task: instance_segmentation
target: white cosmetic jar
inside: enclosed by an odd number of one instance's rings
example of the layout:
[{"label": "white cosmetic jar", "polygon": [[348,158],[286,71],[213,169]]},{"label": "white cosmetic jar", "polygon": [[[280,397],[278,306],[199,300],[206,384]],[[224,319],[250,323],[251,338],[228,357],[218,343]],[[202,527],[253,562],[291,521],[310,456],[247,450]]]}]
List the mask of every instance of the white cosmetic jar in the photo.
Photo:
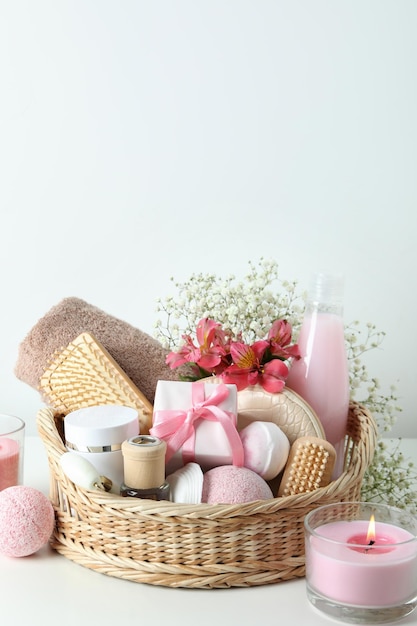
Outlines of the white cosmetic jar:
[{"label": "white cosmetic jar", "polygon": [[112,491],[118,492],[123,479],[124,470],[121,446],[124,441],[139,434],[139,415],[137,410],[131,407],[119,405],[97,405],[87,407],[68,413],[64,419],[65,444],[68,450],[84,457],[94,466],[99,476],[105,476],[111,480],[113,484]]}]

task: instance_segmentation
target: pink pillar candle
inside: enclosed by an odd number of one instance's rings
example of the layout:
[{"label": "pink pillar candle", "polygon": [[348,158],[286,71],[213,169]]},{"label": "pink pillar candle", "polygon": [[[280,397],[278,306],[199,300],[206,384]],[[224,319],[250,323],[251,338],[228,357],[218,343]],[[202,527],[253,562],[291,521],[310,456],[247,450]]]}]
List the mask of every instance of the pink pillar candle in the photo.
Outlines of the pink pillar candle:
[{"label": "pink pillar candle", "polygon": [[0,437],[0,491],[8,487],[17,485],[19,480],[19,442],[13,439],[6,437]]},{"label": "pink pillar candle", "polygon": [[410,600],[416,595],[417,585],[417,549],[415,537],[405,530],[385,523],[377,525],[376,544],[363,546],[359,548],[355,540],[355,535],[366,536],[367,522],[356,522],[332,522],[316,529],[316,536],[311,537],[307,548],[308,578],[310,587],[322,595],[337,602],[354,606],[373,607],[394,606]]},{"label": "pink pillar candle", "polygon": [[[317,509],[307,516],[305,525],[306,535],[306,577],[309,590],[324,598],[340,605],[378,609],[402,605],[415,599],[417,595],[417,553],[416,520],[412,519],[412,525],[405,529],[403,520],[411,517],[387,506],[388,516],[380,504],[375,507],[375,518],[374,534],[369,535],[370,519],[363,519],[363,515],[354,515],[351,510],[349,516],[348,503],[341,503]],[[349,505],[359,509],[362,505],[357,503]],[[339,511],[337,515],[328,515],[333,511]],[[383,520],[379,522],[378,513]]]}]

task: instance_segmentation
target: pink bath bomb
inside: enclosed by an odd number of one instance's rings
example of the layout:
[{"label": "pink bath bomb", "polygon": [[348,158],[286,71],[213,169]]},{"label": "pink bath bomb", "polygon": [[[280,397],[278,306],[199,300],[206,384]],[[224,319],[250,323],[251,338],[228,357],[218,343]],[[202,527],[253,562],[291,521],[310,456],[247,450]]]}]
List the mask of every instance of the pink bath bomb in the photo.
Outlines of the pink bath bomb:
[{"label": "pink bath bomb", "polygon": [[206,472],[204,476],[202,496],[202,502],[213,504],[229,504],[240,503],[273,498],[273,494],[269,486],[264,479],[248,468],[228,465],[213,468]]},{"label": "pink bath bomb", "polygon": [[34,488],[26,486],[13,486],[0,491],[0,552],[10,557],[23,557],[34,553],[49,541],[54,527],[54,510],[51,503],[46,496]]}]

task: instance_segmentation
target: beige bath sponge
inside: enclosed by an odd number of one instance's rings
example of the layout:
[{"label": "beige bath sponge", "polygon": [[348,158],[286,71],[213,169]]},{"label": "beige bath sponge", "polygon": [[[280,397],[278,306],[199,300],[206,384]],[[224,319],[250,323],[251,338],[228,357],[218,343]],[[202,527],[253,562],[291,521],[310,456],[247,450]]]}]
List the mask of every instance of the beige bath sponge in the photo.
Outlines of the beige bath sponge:
[{"label": "beige bath sponge", "polygon": [[15,367],[16,378],[39,390],[41,376],[56,353],[62,350],[84,332],[90,332],[108,352],[129,378],[153,405],[157,379],[178,380],[180,370],[172,370],[164,363],[167,352],[160,343],[149,335],[124,321],[112,316],[79,298],[70,297],[64,299],[56,305],[37,322],[19,346],[17,361]]}]

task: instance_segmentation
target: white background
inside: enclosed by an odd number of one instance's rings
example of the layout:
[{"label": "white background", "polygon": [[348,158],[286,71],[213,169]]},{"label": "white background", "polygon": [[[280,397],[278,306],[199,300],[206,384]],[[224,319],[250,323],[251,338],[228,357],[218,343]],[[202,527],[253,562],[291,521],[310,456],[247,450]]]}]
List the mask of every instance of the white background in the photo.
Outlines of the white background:
[{"label": "white background", "polygon": [[255,262],[262,256],[278,260],[281,276],[306,286],[312,270],[327,267],[346,274],[345,320],[371,321],[387,333],[381,349],[369,355],[371,369],[386,389],[395,382],[403,411],[392,434],[416,437],[416,294],[415,290],[417,165],[417,3],[413,0],[222,0],[94,1],[0,0],[0,252],[1,274],[0,341],[0,411],[21,415],[34,433],[39,393],[14,377],[18,345],[40,317],[66,296],[77,296],[153,335],[156,299],[172,293],[171,276],[183,281],[195,271],[245,275],[249,259]]}]

